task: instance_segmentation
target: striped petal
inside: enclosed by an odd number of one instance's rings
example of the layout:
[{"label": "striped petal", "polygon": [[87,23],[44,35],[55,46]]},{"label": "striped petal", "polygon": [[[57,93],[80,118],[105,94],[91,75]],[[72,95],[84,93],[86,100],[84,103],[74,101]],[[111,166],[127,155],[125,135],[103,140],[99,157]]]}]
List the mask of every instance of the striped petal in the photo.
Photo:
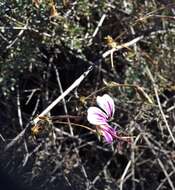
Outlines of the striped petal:
[{"label": "striped petal", "polygon": [[100,125],[107,124],[107,119],[108,117],[103,111],[96,107],[90,107],[87,112],[88,113],[87,115],[87,119],[89,122],[90,123],[94,125]]},{"label": "striped petal", "polygon": [[106,142],[108,143],[112,143],[113,139],[112,135],[106,131],[104,130],[105,131],[101,131],[103,136],[104,136]]},{"label": "striped petal", "polygon": [[106,125],[102,125],[100,126],[101,130],[105,130],[106,131],[112,135],[114,138],[116,136],[116,132],[114,128],[113,128],[108,124],[104,124]]},{"label": "striped petal", "polygon": [[112,118],[114,114],[115,110],[115,107],[113,99],[108,95],[106,94],[102,96],[97,96],[97,100],[96,100],[99,107],[103,110],[104,110],[108,117],[108,119]]}]

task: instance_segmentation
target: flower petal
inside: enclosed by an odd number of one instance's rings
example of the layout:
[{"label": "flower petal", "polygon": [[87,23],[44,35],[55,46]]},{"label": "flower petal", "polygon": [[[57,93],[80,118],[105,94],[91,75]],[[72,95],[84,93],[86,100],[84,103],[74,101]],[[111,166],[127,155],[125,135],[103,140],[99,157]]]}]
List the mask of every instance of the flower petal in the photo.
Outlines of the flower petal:
[{"label": "flower petal", "polygon": [[108,124],[104,124],[106,125],[100,125],[101,130],[105,130],[106,131],[112,135],[114,138],[116,136],[116,132],[114,128],[113,128]]},{"label": "flower petal", "polygon": [[113,128],[108,124],[104,124],[106,125],[100,125],[98,130],[99,130],[104,137],[106,141],[106,142],[111,143],[116,136],[116,132],[114,128]]},{"label": "flower petal", "polygon": [[94,125],[98,125],[107,124],[107,118],[108,118],[107,116],[103,111],[96,107],[90,107],[87,112],[88,112],[87,116],[87,120],[90,121],[88,122]]},{"label": "flower petal", "polygon": [[113,136],[112,138],[111,134],[104,130],[103,132],[102,130],[102,135],[103,135],[107,143],[111,143],[113,140]]},{"label": "flower petal", "polygon": [[105,111],[108,116],[108,119],[112,118],[114,114],[115,110],[115,107],[113,99],[107,94],[102,95],[104,96],[97,96],[97,99],[96,100],[99,107]]}]

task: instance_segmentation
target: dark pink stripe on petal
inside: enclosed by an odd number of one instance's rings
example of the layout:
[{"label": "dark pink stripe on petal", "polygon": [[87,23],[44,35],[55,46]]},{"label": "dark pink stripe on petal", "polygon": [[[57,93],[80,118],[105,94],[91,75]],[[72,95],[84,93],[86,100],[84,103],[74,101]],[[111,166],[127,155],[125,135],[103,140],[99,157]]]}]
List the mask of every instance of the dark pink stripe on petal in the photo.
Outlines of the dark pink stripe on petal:
[{"label": "dark pink stripe on petal", "polygon": [[102,131],[104,137],[107,143],[111,143],[113,141],[113,137],[110,135],[112,134],[110,134],[106,131]]},{"label": "dark pink stripe on petal", "polygon": [[108,106],[108,111],[109,115],[108,115],[110,119],[112,116],[112,110],[111,105],[109,101],[107,101],[107,106],[108,104],[107,108]]},{"label": "dark pink stripe on petal", "polygon": [[106,124],[107,122],[107,115],[98,108],[96,107],[90,107],[88,110],[87,118],[90,123],[96,125]]},{"label": "dark pink stripe on petal", "polygon": [[106,94],[102,96],[98,96],[97,99],[97,103],[102,110],[104,110],[104,111],[107,115],[109,120],[113,115],[114,113],[114,103],[113,99],[108,95]]},{"label": "dark pink stripe on petal", "polygon": [[108,124],[104,124],[106,125],[102,125],[100,126],[102,130],[106,131],[112,135],[114,138],[116,136],[116,132],[114,128],[113,128]]}]

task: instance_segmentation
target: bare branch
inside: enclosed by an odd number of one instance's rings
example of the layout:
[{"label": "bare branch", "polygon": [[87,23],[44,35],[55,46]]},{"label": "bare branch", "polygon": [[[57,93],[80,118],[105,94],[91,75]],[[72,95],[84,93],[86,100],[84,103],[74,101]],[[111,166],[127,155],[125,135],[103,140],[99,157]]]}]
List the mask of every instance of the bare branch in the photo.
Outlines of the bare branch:
[{"label": "bare branch", "polygon": [[158,93],[157,86],[154,79],[152,74],[149,68],[146,66],[147,75],[148,75],[152,83],[154,90],[156,98],[159,108],[161,114],[166,126],[169,133],[175,145],[175,139],[169,125],[164,113],[162,107],[162,105],[161,105]]}]

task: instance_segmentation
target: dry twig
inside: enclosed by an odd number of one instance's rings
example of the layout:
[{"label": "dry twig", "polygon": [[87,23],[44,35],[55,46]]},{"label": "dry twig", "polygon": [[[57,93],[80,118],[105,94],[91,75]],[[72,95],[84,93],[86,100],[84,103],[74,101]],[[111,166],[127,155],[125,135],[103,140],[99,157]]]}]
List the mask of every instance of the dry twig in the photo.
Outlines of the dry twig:
[{"label": "dry twig", "polygon": [[149,66],[146,66],[146,70],[147,74],[151,81],[153,86],[156,98],[159,108],[161,114],[166,126],[171,138],[172,138],[173,143],[175,144],[175,139],[169,125],[165,115],[162,108],[162,105],[161,105],[158,93],[157,86],[154,79],[152,74],[149,68],[147,67]]}]

